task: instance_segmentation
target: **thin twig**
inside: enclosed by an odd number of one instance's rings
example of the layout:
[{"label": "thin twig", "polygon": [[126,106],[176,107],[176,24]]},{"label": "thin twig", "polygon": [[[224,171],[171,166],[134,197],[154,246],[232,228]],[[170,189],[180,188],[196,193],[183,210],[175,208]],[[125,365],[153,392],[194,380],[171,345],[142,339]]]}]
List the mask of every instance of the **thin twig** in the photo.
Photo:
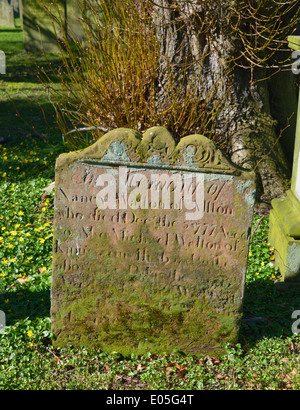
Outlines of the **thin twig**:
[{"label": "thin twig", "polygon": [[62,136],[64,137],[73,133],[86,131],[99,130],[104,132],[108,132],[112,130],[112,128],[108,128],[101,126],[94,126],[90,127],[86,127],[73,129],[74,130],[69,131]]},{"label": "thin twig", "polygon": [[250,242],[252,241],[253,237],[259,226],[261,222],[265,216],[264,214],[259,220],[255,228],[252,232],[250,240]]}]

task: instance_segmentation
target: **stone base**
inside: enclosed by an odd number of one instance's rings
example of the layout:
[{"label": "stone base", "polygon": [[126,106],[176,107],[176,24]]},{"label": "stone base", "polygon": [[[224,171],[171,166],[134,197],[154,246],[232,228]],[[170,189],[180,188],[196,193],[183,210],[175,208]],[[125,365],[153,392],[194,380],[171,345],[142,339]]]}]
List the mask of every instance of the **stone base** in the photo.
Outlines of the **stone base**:
[{"label": "stone base", "polygon": [[275,250],[275,265],[279,268],[284,282],[300,282],[300,203],[291,191],[288,191],[286,198],[274,199],[272,203],[273,208],[270,212],[270,225],[269,242]]}]

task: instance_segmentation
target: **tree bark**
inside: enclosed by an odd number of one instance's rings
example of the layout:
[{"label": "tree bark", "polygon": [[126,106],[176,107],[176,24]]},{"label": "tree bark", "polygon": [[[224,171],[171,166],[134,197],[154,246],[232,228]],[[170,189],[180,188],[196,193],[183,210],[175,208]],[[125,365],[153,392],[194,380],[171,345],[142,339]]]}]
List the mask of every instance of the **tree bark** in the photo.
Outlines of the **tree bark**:
[{"label": "tree bark", "polygon": [[[213,114],[215,142],[221,144],[234,163],[249,169],[256,169],[258,185],[258,202],[269,204],[273,198],[283,196],[288,188],[291,171],[297,100],[293,75],[288,72],[280,72],[270,77],[274,73],[264,67],[245,68],[232,63],[236,55],[242,52],[242,46],[239,40],[231,37],[231,33],[223,27],[223,22],[226,17],[226,9],[216,5],[214,10],[203,7],[203,2],[175,2],[171,0],[156,0],[154,8],[154,20],[160,45],[160,67],[158,100],[162,108],[169,95],[170,69],[172,79],[187,89],[193,83],[199,97],[206,101],[213,87],[218,85],[212,99],[207,104],[207,110],[212,110],[214,101],[222,101],[222,109]],[[207,20],[209,15],[215,17],[214,21]],[[281,132],[288,124],[289,126],[281,136]],[[294,112],[294,120],[288,120]],[[217,3],[223,2],[211,2],[212,6]],[[212,130],[207,129],[207,134]]]}]

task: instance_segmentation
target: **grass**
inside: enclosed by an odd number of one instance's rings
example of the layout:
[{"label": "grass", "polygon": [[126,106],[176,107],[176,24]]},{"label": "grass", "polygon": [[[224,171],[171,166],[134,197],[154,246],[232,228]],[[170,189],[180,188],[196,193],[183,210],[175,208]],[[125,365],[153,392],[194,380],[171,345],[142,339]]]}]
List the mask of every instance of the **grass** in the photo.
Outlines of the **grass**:
[{"label": "grass", "polygon": [[[279,273],[274,266],[274,251],[268,243],[268,218],[255,215],[250,248],[244,304],[244,313],[238,345],[226,347],[226,352],[221,359],[208,356],[201,358],[179,353],[159,356],[149,353],[143,356],[133,356],[123,357],[117,352],[109,354],[101,350],[69,347],[62,349],[54,348],[51,342],[50,313],[50,296],[52,244],[53,193],[45,193],[44,189],[53,181],[55,158],[66,149],[56,134],[49,139],[23,137],[32,132],[32,123],[41,134],[48,134],[53,128],[51,108],[47,101],[45,90],[34,81],[34,71],[23,71],[24,61],[34,70],[33,57],[25,54],[16,46],[16,51],[9,54],[8,63],[16,69],[14,77],[9,68],[7,76],[0,76],[0,137],[18,137],[0,147],[0,308],[6,315],[6,329],[0,336],[0,389],[59,389],[170,390],[179,389],[184,390],[291,389],[298,390],[300,386],[300,341],[298,336],[292,334],[292,311],[300,309],[300,293],[297,287],[284,290],[278,285]],[[15,115],[15,107],[18,103],[24,108],[23,115],[25,121]],[[40,104],[44,109],[50,125],[46,124],[40,110]],[[0,48],[5,45],[0,31]],[[8,89],[11,93],[11,101],[5,93]],[[17,29],[11,36],[21,36]]]},{"label": "grass", "polygon": [[6,55],[6,75],[0,75],[0,141],[10,138],[23,138],[29,134],[36,133],[40,133],[48,135],[58,135],[58,130],[54,121],[55,113],[49,100],[47,89],[41,82],[37,73],[37,66],[44,67],[56,66],[59,62],[56,53],[49,53],[46,55],[38,54],[32,55],[24,52],[23,45],[23,33],[20,28],[12,29],[0,29],[0,50],[4,51]]}]

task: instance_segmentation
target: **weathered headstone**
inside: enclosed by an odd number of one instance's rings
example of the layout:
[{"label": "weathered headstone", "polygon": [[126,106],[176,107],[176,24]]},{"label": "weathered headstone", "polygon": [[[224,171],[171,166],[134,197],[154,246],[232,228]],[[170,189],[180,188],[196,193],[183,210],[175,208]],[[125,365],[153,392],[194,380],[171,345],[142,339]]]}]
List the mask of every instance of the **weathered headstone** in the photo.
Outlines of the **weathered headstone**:
[{"label": "weathered headstone", "polygon": [[22,29],[23,27],[23,0],[19,0],[19,9],[20,25]]},{"label": "weathered headstone", "polygon": [[[269,241],[275,250],[275,262],[280,271],[283,282],[300,282],[300,104],[298,108],[296,135],[294,150],[294,156],[292,176],[291,189],[287,191],[285,198],[277,198],[272,201],[272,209],[270,213],[270,226]],[[289,43],[289,47],[294,50],[300,50],[300,36],[288,36]]]},{"label": "weathered headstone", "polygon": [[5,313],[1,310],[0,311],[0,334],[5,331],[6,323],[6,317]]},{"label": "weathered headstone", "polygon": [[84,1],[86,0],[67,0],[67,15],[68,33],[71,39],[73,39],[77,41],[82,41],[84,34],[82,25],[80,21],[80,19],[82,16],[82,10],[84,7]]},{"label": "weathered headstone", "polygon": [[9,4],[7,0],[0,0],[0,27],[7,28],[13,28],[15,27],[14,16],[14,11],[13,6]]},{"label": "weathered headstone", "polygon": [[5,75],[6,73],[6,57],[5,53],[1,50],[0,51],[0,74],[1,74]]},{"label": "weathered headstone", "polygon": [[61,155],[56,163],[53,268],[51,299],[52,327],[55,345],[96,345],[108,351],[131,352],[170,352],[176,349],[196,353],[218,350],[224,341],[236,342],[241,316],[249,238],[255,195],[254,173],[235,166],[225,158],[213,142],[200,135],[187,136],[176,145],[172,136],[165,128],[153,127],[142,135],[132,130],[120,129],[109,132],[93,145],[82,151]]},{"label": "weathered headstone", "polygon": [[18,17],[20,12],[19,0],[10,0],[10,4],[13,6],[14,12]]},{"label": "weathered headstone", "polygon": [[[83,32],[80,22],[81,12],[81,3],[84,1],[72,0],[57,0],[53,1],[49,0],[23,0],[23,18],[24,40],[24,47],[26,51],[38,51],[55,52],[59,50],[56,34],[59,38],[61,36],[62,28],[68,30],[70,37],[76,40],[82,40]],[[56,17],[59,18],[60,23],[54,23],[49,11]]]},{"label": "weathered headstone", "polygon": [[64,23],[66,17],[65,12],[65,0],[55,0],[57,1],[46,0],[42,1],[38,0],[23,0],[23,28],[24,46],[25,50],[33,52],[37,51],[54,52],[58,50],[57,39],[55,35],[55,30],[60,34],[60,28],[59,24],[54,26],[51,18],[45,7],[45,6],[52,12],[54,16],[61,16],[60,19]]}]

